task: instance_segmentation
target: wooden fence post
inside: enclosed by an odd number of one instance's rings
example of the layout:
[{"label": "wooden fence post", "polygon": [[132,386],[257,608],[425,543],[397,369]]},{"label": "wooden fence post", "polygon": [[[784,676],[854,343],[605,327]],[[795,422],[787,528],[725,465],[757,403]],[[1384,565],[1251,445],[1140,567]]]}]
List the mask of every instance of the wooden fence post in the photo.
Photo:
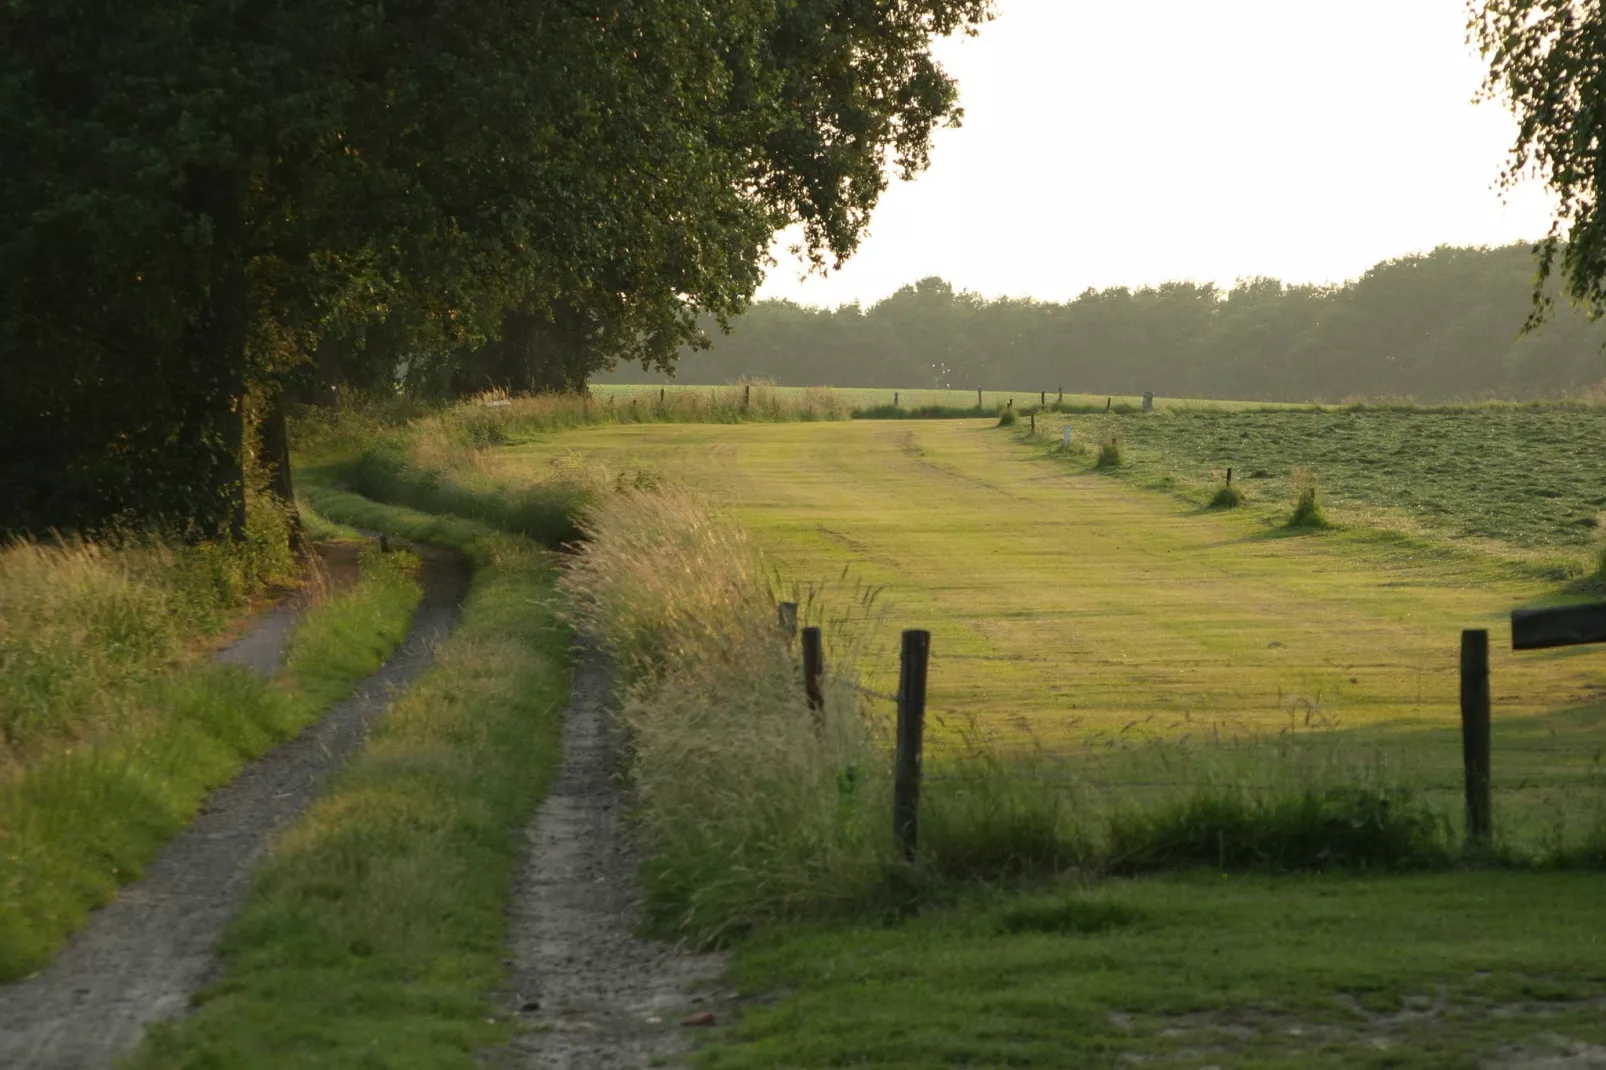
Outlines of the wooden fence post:
[{"label": "wooden fence post", "polygon": [[899,406],[900,402],[900,392],[895,391],[894,396],[894,400],[893,404],[895,408]]},{"label": "wooden fence post", "polygon": [[1063,403],[1063,386],[1058,387],[1058,396],[1057,400],[1059,403]]},{"label": "wooden fence post", "polygon": [[930,631],[906,629],[902,634],[901,664],[896,741],[894,799],[894,831],[897,844],[904,858],[912,862],[916,855],[918,840],[918,814],[928,667],[930,648]]},{"label": "wooden fence post", "polygon": [[666,395],[666,389],[661,386],[660,390],[659,404],[661,408],[665,405]]},{"label": "wooden fence post", "polygon": [[783,633],[789,641],[797,636],[797,620],[798,604],[794,602],[780,602],[777,607],[779,624]]},{"label": "wooden fence post", "polygon": [[1488,631],[1480,629],[1463,631],[1460,658],[1460,690],[1465,778],[1467,834],[1469,841],[1486,842],[1492,834],[1491,774],[1491,705],[1489,671]]},{"label": "wooden fence post", "polygon": [[1030,433],[1035,436],[1035,412],[1030,414],[1029,413],[1030,429]]},{"label": "wooden fence post", "polygon": [[1040,391],[1040,406],[1046,405],[1046,391]]},{"label": "wooden fence post", "polygon": [[750,400],[751,384],[744,384],[744,394],[743,407],[748,408],[750,404]]},{"label": "wooden fence post", "polygon": [[977,408],[981,409],[983,405],[982,396],[982,391],[979,387],[976,392],[977,394]]},{"label": "wooden fence post", "polygon": [[1226,485],[1230,487],[1232,484],[1233,469],[1229,466],[1226,472]]},{"label": "wooden fence post", "polygon": [[821,628],[812,626],[802,629],[802,646],[805,695],[810,709],[818,712],[823,710],[823,692],[822,688],[823,668],[823,649]]}]

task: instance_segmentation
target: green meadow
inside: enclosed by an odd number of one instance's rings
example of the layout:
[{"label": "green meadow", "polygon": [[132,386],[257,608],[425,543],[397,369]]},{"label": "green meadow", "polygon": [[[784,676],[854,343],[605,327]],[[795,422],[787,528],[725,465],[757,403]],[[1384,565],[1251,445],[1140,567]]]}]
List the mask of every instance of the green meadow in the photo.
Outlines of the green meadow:
[{"label": "green meadow", "polygon": [[[1288,797],[1373,784],[1436,815],[1450,841],[1460,836],[1459,631],[1474,626],[1492,631],[1497,846],[1436,876],[1360,876],[1344,864],[1301,876],[1230,876],[1227,844],[1198,852],[1196,875],[1114,881],[1071,866],[1049,882],[989,884],[898,925],[847,921],[761,930],[738,943],[736,978],[751,1004],[700,1056],[707,1066],[954,1065],[1517,1066],[1606,1043],[1598,1025],[1606,984],[1599,925],[1606,889],[1595,878],[1525,870],[1524,858],[1585,858],[1605,827],[1606,662],[1596,648],[1512,653],[1505,628],[1512,607],[1591,594],[1594,517],[1598,409],[1207,411],[1180,408],[1140,417],[1041,413],[1001,428],[996,419],[752,424],[608,425],[524,436],[476,461],[482,487],[528,485],[584,464],[619,484],[684,483],[746,531],[763,553],[777,595],[799,592],[827,627],[827,658],[847,658],[873,693],[895,690],[894,637],[905,626],[933,631],[926,801],[938,839],[997,820],[1001,838],[1020,832],[996,812],[1061,796],[1063,813],[1133,810],[1202,789]],[[960,769],[978,744],[1009,759],[1010,799],[961,794]],[[1290,530],[1297,467],[1313,473],[1330,525]],[[1211,509],[1204,504],[1230,464],[1249,493],[1243,508]],[[1114,435],[1123,441],[1121,464],[1099,469],[1092,447]],[[874,591],[874,614],[832,613]]]}]

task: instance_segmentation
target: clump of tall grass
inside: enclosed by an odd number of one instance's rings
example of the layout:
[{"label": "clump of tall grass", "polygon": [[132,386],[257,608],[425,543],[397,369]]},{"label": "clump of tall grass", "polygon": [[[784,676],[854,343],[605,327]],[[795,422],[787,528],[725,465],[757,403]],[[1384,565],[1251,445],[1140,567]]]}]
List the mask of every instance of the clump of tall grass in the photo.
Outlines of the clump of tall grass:
[{"label": "clump of tall grass", "polygon": [[1209,503],[1209,509],[1230,509],[1240,507],[1246,499],[1240,488],[1231,484],[1222,484],[1216,490]]},{"label": "clump of tall grass", "polygon": [[1007,407],[1000,412],[997,423],[997,427],[1012,427],[1016,424],[1018,419],[1013,407]]},{"label": "clump of tall grass", "polygon": [[[806,705],[795,653],[776,623],[776,604],[761,559],[740,529],[720,519],[686,491],[666,487],[600,499],[583,522],[588,537],[561,581],[580,630],[605,643],[620,669],[622,746],[630,782],[639,799],[647,915],[656,931],[714,943],[764,921],[857,903],[873,892],[890,856],[886,764],[850,674],[838,670],[827,677],[824,708],[815,712]],[[827,651],[828,664],[845,668],[852,656],[840,649]],[[852,632],[834,627],[832,639]]]},{"label": "clump of tall grass", "polygon": [[1318,529],[1328,527],[1330,523],[1320,502],[1317,483],[1313,475],[1300,468],[1296,468],[1291,472],[1296,496],[1295,505],[1285,526],[1294,529]]},{"label": "clump of tall grass", "polygon": [[1123,462],[1122,447],[1118,436],[1110,435],[1100,444],[1096,461],[1095,467],[1102,469],[1109,469],[1119,467]]},{"label": "clump of tall grass", "polygon": [[615,478],[598,466],[578,463],[566,457],[556,459],[544,479],[515,481],[502,478],[495,462],[495,455],[429,431],[391,434],[373,444],[342,467],[347,481],[356,492],[375,500],[479,521],[511,533],[523,535],[552,548],[569,545],[582,538],[579,515]]},{"label": "clump of tall grass", "polygon": [[271,582],[287,580],[297,567],[289,551],[289,532],[285,514],[253,495],[247,538],[242,542],[187,544],[154,536],[129,536],[97,542],[70,538],[51,543],[23,540],[0,546],[0,776],[38,751],[68,740],[90,738],[119,724],[128,690],[167,672],[184,660],[194,640],[222,629],[230,614]]}]

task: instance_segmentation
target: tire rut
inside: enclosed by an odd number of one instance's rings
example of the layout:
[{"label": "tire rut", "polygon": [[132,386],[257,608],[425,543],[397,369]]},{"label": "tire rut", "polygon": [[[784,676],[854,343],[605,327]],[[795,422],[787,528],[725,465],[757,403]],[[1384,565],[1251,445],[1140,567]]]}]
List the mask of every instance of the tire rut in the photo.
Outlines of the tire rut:
[{"label": "tire rut", "polygon": [[386,709],[391,698],[432,664],[435,648],[455,624],[470,579],[466,560],[454,550],[424,549],[421,555],[423,596],[404,644],[383,666],[300,735],[247,766],[237,778],[209,796],[193,823],[164,847],[139,880],[127,886],[62,948],[53,962],[35,975],[0,987],[0,1065],[11,1070],[61,1070],[105,1066],[137,1045],[148,1024],[183,1014],[191,992],[219,975],[213,945],[249,891],[250,873],[276,833],[300,816],[320,793],[329,775],[345,762]]},{"label": "tire rut", "polygon": [[573,1070],[618,1070],[659,1065],[688,1047],[681,1021],[691,1011],[713,1011],[725,956],[693,953],[635,936],[640,914],[635,853],[620,820],[625,801],[616,781],[609,708],[612,667],[598,651],[586,648],[577,655],[570,709],[564,721],[562,770],[529,827],[511,918],[514,1004],[526,1028],[494,1065]]}]

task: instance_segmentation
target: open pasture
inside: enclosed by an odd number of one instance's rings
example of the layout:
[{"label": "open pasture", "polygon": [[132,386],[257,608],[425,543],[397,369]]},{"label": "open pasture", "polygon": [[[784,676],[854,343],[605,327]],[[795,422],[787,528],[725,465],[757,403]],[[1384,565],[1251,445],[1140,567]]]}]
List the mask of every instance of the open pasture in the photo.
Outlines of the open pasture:
[{"label": "open pasture", "polygon": [[1325,500],[1369,524],[1413,526],[1458,539],[1496,541],[1526,548],[1566,552],[1591,545],[1602,537],[1599,518],[1606,509],[1606,406],[1481,406],[1468,408],[1363,408],[1225,413],[1177,408],[1146,417],[1039,417],[1039,432],[1054,442],[1068,421],[1077,440],[1096,443],[1114,435],[1123,441],[1123,466],[1137,480],[1149,485],[1203,487],[1221,480],[1229,466],[1251,502],[1284,508],[1293,497],[1293,471],[1300,468],[1317,483]]},{"label": "open pasture", "polygon": [[[697,486],[742,521],[771,558],[781,584],[849,580],[884,588],[886,640],[904,626],[933,630],[932,708],[940,719],[935,754],[961,729],[1043,752],[1043,775],[1121,784],[1179,783],[1211,776],[1268,776],[1263,762],[1248,774],[1233,764],[1266,741],[1304,741],[1276,776],[1316,776],[1309,763],[1373,766],[1392,781],[1432,792],[1453,812],[1460,774],[1457,656],[1460,629],[1487,626],[1494,636],[1496,804],[1510,832],[1519,814],[1545,821],[1581,805],[1592,780],[1605,706],[1606,664],[1594,649],[1516,655],[1504,648],[1507,611],[1554,592],[1522,561],[1361,530],[1290,536],[1248,512],[1225,514],[1199,509],[1173,496],[1150,494],[1018,442],[1013,434],[980,420],[766,425],[611,426],[558,434],[498,452],[490,462],[501,479],[538,479],[555,463],[594,460],[620,473],[649,472]],[[890,658],[866,666],[872,688],[894,690]]]}]

